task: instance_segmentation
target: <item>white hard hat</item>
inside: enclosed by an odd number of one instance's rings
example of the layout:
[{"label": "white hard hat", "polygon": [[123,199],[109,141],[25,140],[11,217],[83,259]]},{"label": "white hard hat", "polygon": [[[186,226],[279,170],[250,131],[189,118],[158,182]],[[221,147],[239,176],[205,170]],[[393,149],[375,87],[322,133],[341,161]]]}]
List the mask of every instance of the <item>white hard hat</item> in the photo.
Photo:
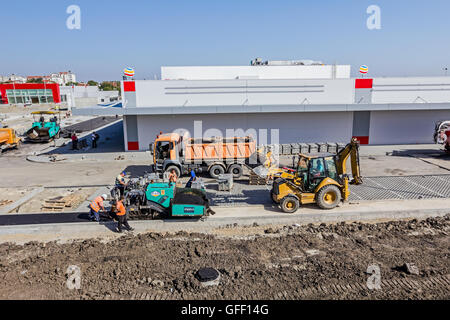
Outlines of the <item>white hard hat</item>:
[{"label": "white hard hat", "polygon": [[101,197],[105,200],[107,199],[107,195],[105,194],[104,193]]}]

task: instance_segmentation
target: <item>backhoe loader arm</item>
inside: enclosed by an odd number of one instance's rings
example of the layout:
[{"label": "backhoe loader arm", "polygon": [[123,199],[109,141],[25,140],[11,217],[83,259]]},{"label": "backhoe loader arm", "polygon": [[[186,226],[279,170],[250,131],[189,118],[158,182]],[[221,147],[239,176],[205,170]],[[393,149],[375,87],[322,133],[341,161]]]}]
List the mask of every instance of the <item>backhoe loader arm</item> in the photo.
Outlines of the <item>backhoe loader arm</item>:
[{"label": "backhoe loader arm", "polygon": [[338,174],[342,175],[346,175],[346,162],[349,157],[351,158],[351,167],[353,179],[350,183],[353,184],[362,184],[362,178],[360,174],[359,150],[359,144],[358,139],[352,138],[351,142],[343,149],[337,154],[337,158],[336,162]]}]

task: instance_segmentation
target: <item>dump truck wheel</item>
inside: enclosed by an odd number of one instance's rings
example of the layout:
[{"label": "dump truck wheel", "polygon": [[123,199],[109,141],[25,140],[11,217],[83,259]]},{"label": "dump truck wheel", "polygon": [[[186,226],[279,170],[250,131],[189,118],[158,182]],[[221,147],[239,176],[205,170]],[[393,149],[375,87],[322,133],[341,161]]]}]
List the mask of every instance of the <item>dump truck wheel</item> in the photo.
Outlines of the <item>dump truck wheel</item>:
[{"label": "dump truck wheel", "polygon": [[285,196],[281,201],[280,206],[283,212],[288,213],[293,213],[297,211],[299,207],[299,200],[296,198],[292,196]]},{"label": "dump truck wheel", "polygon": [[173,169],[175,172],[175,174],[177,178],[179,178],[181,174],[181,173],[180,169],[176,166],[170,166],[166,168],[165,172],[166,172],[170,173]]},{"label": "dump truck wheel", "polygon": [[243,173],[243,169],[241,165],[237,164],[234,164],[230,166],[228,170],[228,173],[233,174],[233,178],[236,179],[241,177]]},{"label": "dump truck wheel", "polygon": [[319,190],[316,196],[316,202],[319,207],[323,209],[332,209],[336,207],[338,205],[341,200],[341,192],[337,186],[333,185],[329,185],[325,186]]},{"label": "dump truck wheel", "polygon": [[212,178],[217,179],[218,179],[219,175],[224,174],[225,170],[222,165],[214,165],[209,169],[209,173]]}]

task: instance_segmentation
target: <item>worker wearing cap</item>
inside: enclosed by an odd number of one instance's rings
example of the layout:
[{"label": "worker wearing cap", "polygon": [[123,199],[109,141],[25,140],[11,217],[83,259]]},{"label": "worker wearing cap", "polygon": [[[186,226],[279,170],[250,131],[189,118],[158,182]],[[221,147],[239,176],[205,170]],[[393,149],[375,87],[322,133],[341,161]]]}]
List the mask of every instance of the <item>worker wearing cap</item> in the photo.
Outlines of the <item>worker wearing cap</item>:
[{"label": "worker wearing cap", "polygon": [[195,174],[194,170],[191,170],[190,174],[191,176],[185,187],[187,188],[191,188],[192,186],[192,182],[196,181],[196,177],[197,178]]},{"label": "worker wearing cap", "polygon": [[116,204],[116,214],[118,222],[118,232],[122,234],[122,225],[129,231],[135,230],[128,224],[128,219],[126,211],[126,209],[123,203],[124,198],[122,195],[119,200]]},{"label": "worker wearing cap", "polygon": [[125,172],[121,172],[116,178],[115,185],[116,183],[116,187],[120,190],[120,196],[123,196],[124,194],[124,190],[127,183],[125,179]]},{"label": "worker wearing cap", "polygon": [[90,217],[91,219],[95,219],[98,223],[100,219],[99,214],[100,210],[105,211],[104,204],[103,206],[103,201],[107,199],[107,195],[105,194],[102,195],[97,197],[90,203]]}]

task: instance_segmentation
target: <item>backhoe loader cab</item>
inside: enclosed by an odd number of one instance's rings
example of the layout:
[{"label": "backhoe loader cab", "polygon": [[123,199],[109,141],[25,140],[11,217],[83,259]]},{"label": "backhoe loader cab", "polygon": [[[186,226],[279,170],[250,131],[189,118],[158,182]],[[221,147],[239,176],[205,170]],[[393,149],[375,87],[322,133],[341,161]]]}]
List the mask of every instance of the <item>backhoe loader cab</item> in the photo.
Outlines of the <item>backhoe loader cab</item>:
[{"label": "backhoe loader cab", "polygon": [[[330,209],[334,208],[342,201],[346,201],[349,196],[349,183],[360,184],[362,180],[360,176],[359,163],[359,143],[354,139],[341,151],[337,155],[317,156],[308,156],[300,154],[297,162],[296,171],[292,173],[288,172],[282,172],[279,178],[274,181],[271,193],[272,200],[279,205],[284,212],[289,213],[293,213],[299,208],[300,204],[307,204],[316,203],[321,209]],[[349,176],[346,172],[346,161],[351,155],[351,160],[353,180],[349,182]]]}]

